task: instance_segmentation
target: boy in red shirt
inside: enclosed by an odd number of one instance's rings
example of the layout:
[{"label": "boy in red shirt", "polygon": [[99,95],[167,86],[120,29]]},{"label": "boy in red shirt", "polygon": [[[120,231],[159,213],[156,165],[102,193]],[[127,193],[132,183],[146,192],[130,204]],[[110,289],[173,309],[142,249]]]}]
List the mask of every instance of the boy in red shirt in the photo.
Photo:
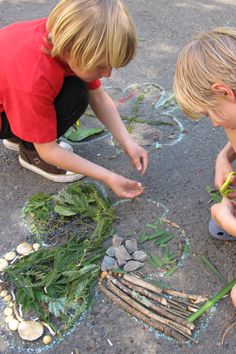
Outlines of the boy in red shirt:
[{"label": "boy in red shirt", "polygon": [[4,139],[4,146],[14,149],[19,149],[15,138],[19,138],[20,164],[25,167],[51,180],[58,182],[70,182],[81,178],[85,175],[105,183],[119,196],[125,198],[134,198],[141,194],[144,190],[140,182],[129,180],[124,177],[95,164],[63,148],[57,144],[56,139],[64,134],[82,115],[89,104],[98,118],[112,133],[129,157],[137,170],[143,175],[147,167],[147,152],[132,140],[126,129],[112,100],[104,90],[99,79],[110,76],[113,67],[118,68],[126,65],[133,58],[136,48],[136,40],[134,28],[128,13],[121,0],[61,0],[53,10],[47,19],[43,19],[13,24],[0,30],[0,45],[2,49],[0,59],[0,103],[1,121],[0,139]]}]

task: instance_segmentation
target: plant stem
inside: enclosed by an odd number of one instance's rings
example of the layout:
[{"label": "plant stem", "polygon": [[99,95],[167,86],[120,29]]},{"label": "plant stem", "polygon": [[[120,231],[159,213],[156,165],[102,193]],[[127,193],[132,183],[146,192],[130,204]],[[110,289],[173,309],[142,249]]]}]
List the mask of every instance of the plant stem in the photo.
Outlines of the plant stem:
[{"label": "plant stem", "polygon": [[235,279],[229,283],[222,288],[216,295],[207,301],[204,305],[200,307],[198,311],[194,313],[190,316],[187,318],[188,322],[193,322],[202,315],[215,304],[221,299],[228,293],[230,292],[233,287],[236,283],[236,279]]}]

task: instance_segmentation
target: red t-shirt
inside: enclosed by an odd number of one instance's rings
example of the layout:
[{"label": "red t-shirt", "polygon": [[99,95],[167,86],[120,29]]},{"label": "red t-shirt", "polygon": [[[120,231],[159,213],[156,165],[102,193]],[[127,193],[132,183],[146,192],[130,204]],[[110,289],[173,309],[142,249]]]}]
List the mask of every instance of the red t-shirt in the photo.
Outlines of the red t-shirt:
[{"label": "red t-shirt", "polygon": [[[62,63],[44,52],[42,49],[45,43],[45,39],[47,35],[46,26],[46,19],[36,20],[16,23],[0,29],[0,46],[1,50],[0,57],[0,112],[5,111],[9,121],[12,132],[17,136],[24,140],[35,143],[44,143],[54,141],[57,137],[57,129],[56,114],[53,102],[58,95],[62,87],[64,81],[64,77],[74,75],[72,71],[68,71]],[[89,89],[96,89],[102,84],[97,80],[87,84]]]}]

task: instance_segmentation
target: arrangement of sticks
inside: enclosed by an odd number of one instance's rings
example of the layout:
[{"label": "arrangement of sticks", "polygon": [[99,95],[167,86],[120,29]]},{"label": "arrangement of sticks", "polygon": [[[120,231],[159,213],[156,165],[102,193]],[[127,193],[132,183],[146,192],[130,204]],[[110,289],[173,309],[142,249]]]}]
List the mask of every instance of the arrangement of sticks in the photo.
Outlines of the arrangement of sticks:
[{"label": "arrangement of sticks", "polygon": [[199,303],[207,300],[207,296],[193,295],[168,289],[163,289],[151,284],[139,277],[135,275],[126,274],[122,276],[111,272],[103,272],[99,282],[99,289],[113,302],[146,324],[171,337],[178,341],[181,345],[187,339],[196,343],[196,340],[192,338],[192,332],[194,328],[194,324],[187,321],[188,317],[199,309]]}]

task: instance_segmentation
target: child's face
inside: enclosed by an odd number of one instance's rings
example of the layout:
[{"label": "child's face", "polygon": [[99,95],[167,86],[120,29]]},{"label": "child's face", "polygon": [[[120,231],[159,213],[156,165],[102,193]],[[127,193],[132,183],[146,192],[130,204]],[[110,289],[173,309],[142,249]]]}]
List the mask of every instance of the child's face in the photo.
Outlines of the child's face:
[{"label": "child's face", "polygon": [[78,68],[71,68],[76,75],[81,79],[86,82],[89,82],[106,77],[110,77],[112,70],[112,69],[103,65],[99,65],[93,69],[86,71],[81,70]]},{"label": "child's face", "polygon": [[86,82],[89,82],[106,77],[110,77],[112,70],[112,68],[103,64],[103,63],[97,66],[93,69],[86,71],[82,70],[77,66],[75,66],[72,62],[70,58],[70,54],[66,57],[66,61],[69,66],[74,73],[82,80]]},{"label": "child's face", "polygon": [[211,119],[212,125],[215,127],[223,127],[227,129],[236,129],[236,102],[233,101],[233,102],[226,99],[221,101],[216,109],[211,111],[210,110],[207,112],[207,116]]}]

